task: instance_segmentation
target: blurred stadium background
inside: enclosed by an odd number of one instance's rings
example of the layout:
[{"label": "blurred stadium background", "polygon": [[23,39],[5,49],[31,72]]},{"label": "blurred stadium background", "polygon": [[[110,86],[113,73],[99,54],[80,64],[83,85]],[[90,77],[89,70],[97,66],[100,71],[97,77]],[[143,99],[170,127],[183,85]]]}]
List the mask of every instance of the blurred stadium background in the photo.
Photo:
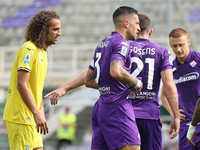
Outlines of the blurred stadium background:
[{"label": "blurred stadium background", "polygon": [[[123,5],[127,5],[136,8],[141,13],[148,15],[151,19],[154,32],[150,39],[151,41],[161,45],[171,50],[168,43],[168,33],[174,28],[180,27],[185,29],[189,33],[189,37],[192,41],[191,45],[191,49],[199,51],[200,41],[199,37],[200,33],[200,0],[0,0],[0,150],[9,150],[5,125],[2,119],[12,65],[16,54],[24,41],[23,36],[23,31],[31,16],[40,10],[49,9],[55,10],[60,15],[62,26],[62,35],[55,46],[48,48],[48,61],[49,61],[47,77],[45,82],[44,95],[48,92],[63,86],[76,77],[89,66],[92,60],[94,50],[97,44],[105,37],[109,35],[114,29],[112,21],[112,14],[116,8]],[[48,98],[44,100],[44,102],[46,117],[50,129],[50,133],[44,136],[44,150],[54,150],[56,142],[56,132],[59,113],[63,113],[66,106],[71,107],[72,113],[76,114],[78,119],[77,124],[77,138],[74,149],[82,149],[80,150],[90,149],[90,143],[92,131],[91,128],[91,113],[93,105],[99,96],[98,91],[90,89],[86,89],[84,86],[70,92],[65,96],[61,98],[57,106],[51,106]],[[164,121],[170,122],[171,118],[161,106],[161,115]]]}]

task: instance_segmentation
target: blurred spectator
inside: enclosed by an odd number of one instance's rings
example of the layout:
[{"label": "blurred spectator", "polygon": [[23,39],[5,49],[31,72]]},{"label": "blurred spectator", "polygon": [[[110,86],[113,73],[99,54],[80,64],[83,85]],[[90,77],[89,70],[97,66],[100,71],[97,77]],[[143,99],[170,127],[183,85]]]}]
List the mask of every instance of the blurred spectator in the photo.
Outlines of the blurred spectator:
[{"label": "blurred spectator", "polygon": [[75,142],[76,138],[76,134],[75,136],[76,130],[76,123],[77,117],[73,114],[69,113],[70,111],[70,109],[68,108],[66,108],[65,113],[61,114],[59,118],[59,126],[57,132],[57,136],[58,142],[56,148],[56,150],[59,150],[63,143],[67,143],[65,144],[70,145]]}]

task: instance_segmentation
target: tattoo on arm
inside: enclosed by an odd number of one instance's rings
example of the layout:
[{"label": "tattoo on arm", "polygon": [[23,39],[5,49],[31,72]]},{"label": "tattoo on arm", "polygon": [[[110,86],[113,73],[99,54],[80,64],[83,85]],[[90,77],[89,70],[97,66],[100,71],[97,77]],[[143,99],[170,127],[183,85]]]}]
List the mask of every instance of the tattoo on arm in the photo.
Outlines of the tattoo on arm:
[{"label": "tattoo on arm", "polygon": [[164,72],[164,78],[167,80],[168,79],[166,73],[165,69],[163,72]]},{"label": "tattoo on arm", "polygon": [[175,93],[166,94],[165,92],[165,95],[168,101],[169,100],[177,98],[177,94],[174,92]]},{"label": "tattoo on arm", "polygon": [[86,81],[89,83],[91,88],[93,88],[98,89],[99,87],[99,85],[97,84],[93,75],[87,75],[86,77]]},{"label": "tattoo on arm", "polygon": [[115,60],[111,62],[111,65],[116,69],[118,69],[122,76],[121,78],[118,78],[118,81],[126,85],[136,86],[135,85],[137,84],[137,78],[133,78],[132,75],[123,68],[123,64],[122,62],[118,60]]}]

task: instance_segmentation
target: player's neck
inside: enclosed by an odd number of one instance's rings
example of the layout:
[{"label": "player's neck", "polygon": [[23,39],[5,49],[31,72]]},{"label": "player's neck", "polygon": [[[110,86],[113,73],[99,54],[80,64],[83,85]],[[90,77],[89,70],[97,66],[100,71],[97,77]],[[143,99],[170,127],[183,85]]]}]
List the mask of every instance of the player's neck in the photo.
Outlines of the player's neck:
[{"label": "player's neck", "polygon": [[184,58],[177,58],[179,62],[179,63],[184,64],[184,63],[186,59]]},{"label": "player's neck", "polygon": [[179,63],[183,64],[185,62],[189,55],[190,51],[188,51],[185,55],[184,57],[177,57],[177,58],[179,62]]},{"label": "player's neck", "polygon": [[179,57],[177,58],[179,62],[179,63],[184,64],[184,63],[186,60],[188,56],[188,55],[184,57]]},{"label": "player's neck", "polygon": [[124,30],[120,28],[116,28],[116,30],[115,31],[119,33],[124,39],[128,40],[130,39],[127,39],[126,33],[125,30]]},{"label": "player's neck", "polygon": [[48,50],[46,49],[50,46],[48,44],[44,43],[43,45],[43,49]]},{"label": "player's neck", "polygon": [[141,35],[142,34],[138,34],[137,37],[137,38],[144,39],[149,39],[149,35],[145,34]]}]

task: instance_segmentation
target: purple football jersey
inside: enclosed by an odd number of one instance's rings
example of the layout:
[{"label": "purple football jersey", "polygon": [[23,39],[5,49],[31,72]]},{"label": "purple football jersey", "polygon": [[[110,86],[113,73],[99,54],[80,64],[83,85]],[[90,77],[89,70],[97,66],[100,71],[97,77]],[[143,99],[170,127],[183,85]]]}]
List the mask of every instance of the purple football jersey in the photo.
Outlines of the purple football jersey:
[{"label": "purple football jersey", "polygon": [[176,85],[178,93],[179,107],[184,110],[184,114],[186,115],[186,119],[180,123],[183,124],[184,124],[192,120],[192,118],[196,103],[198,99],[198,96],[200,96],[200,87],[199,89],[200,84],[200,80],[199,76],[200,72],[200,53],[190,50],[190,52],[184,64],[180,64],[177,59],[177,57],[173,62],[173,71],[174,81]]},{"label": "purple football jersey", "polygon": [[107,107],[113,106],[113,103],[118,102],[125,99],[127,97],[128,93],[128,89],[130,86],[125,85],[114,79],[110,74],[110,63],[115,60],[117,60],[121,61],[124,65],[124,69],[126,69],[129,73],[130,71],[130,66],[131,62],[130,57],[130,47],[129,42],[122,37],[118,32],[112,32],[112,34],[101,41],[101,42],[97,47],[94,54],[93,62],[90,66],[89,68],[93,70],[94,70],[94,74],[96,82],[98,83],[99,87],[100,96],[98,101],[99,101],[100,106],[109,106]]},{"label": "purple football jersey", "polygon": [[165,48],[157,44],[151,42],[147,39],[137,39],[136,41],[130,42],[131,64],[132,62],[131,72],[133,76],[142,78],[143,87],[140,93],[136,94],[132,92],[129,93],[128,98],[132,100],[132,103],[134,108],[135,116],[136,118],[147,119],[153,119],[157,120],[160,118],[159,101],[158,95],[160,84],[161,77],[160,73],[164,70],[168,69],[172,69],[172,58],[170,52]]}]

